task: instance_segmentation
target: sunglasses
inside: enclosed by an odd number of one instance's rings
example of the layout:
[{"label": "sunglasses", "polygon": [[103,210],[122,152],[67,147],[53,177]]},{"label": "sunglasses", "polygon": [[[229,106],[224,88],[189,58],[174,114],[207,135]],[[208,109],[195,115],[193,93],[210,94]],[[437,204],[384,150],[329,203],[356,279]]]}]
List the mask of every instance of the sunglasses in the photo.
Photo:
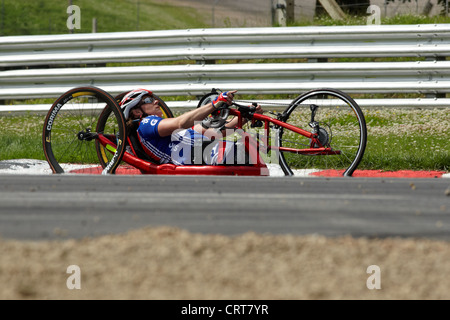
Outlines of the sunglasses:
[{"label": "sunglasses", "polygon": [[144,104],[150,104],[154,102],[155,100],[155,99],[151,97],[147,97],[141,101],[141,105]]}]

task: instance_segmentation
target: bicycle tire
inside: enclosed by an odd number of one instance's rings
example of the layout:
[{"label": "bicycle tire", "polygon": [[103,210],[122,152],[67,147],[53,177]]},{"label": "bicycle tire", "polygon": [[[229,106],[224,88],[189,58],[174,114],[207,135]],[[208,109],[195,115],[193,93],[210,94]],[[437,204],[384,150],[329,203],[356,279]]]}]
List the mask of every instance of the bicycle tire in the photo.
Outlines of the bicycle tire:
[{"label": "bicycle tire", "polygon": [[[45,156],[53,173],[62,173],[69,172],[69,166],[79,165],[83,173],[91,173],[114,174],[121,161],[125,149],[126,133],[125,119],[115,99],[108,92],[96,87],[90,86],[88,87],[77,87],[66,92],[55,101],[46,116],[43,129],[43,144]],[[110,153],[104,166],[99,166],[98,156],[95,143],[97,135],[107,133],[116,136],[116,148]],[[100,115],[107,109],[110,115],[104,121],[102,131],[98,131]],[[91,131],[95,128],[95,132]]]},{"label": "bicycle tire", "polygon": [[[364,115],[358,104],[347,94],[339,90],[327,88],[322,88],[309,91],[295,98],[286,109],[282,116],[283,122],[288,123],[312,132],[311,125],[312,106],[318,106],[315,112],[314,121],[318,123],[319,141],[338,154],[332,154],[314,153],[302,154],[286,152],[280,150],[278,160],[285,175],[290,176],[294,175],[294,171],[306,169],[315,171],[332,170],[344,176],[351,176],[362,160],[367,142],[367,130]],[[301,135],[280,127],[277,140],[280,147],[295,148],[315,148],[318,144],[312,145],[311,140]]]},{"label": "bicycle tire", "polygon": [[[109,160],[109,156],[110,152],[100,143],[97,140],[95,144],[98,158],[98,159],[103,169],[107,166]],[[107,121],[111,114],[111,108],[105,107],[99,117],[99,120],[97,126],[97,132],[104,130],[104,125]],[[159,96],[152,94],[153,98],[157,99],[159,101],[159,105],[161,109],[163,114],[163,118],[173,118],[174,116],[171,110],[163,100]],[[131,91],[127,91],[119,94],[113,97],[117,104],[119,104],[124,96]]]}]

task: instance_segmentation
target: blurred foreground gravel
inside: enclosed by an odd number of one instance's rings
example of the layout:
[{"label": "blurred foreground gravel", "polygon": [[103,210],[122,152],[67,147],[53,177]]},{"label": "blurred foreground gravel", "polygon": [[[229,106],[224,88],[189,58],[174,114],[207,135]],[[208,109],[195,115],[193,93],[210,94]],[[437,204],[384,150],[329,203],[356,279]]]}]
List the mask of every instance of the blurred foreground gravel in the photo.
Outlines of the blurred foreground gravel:
[{"label": "blurred foreground gravel", "polygon": [[[55,242],[23,242],[7,240],[0,240],[2,255],[0,262],[0,299],[209,299],[435,299],[450,299],[450,243],[446,242],[415,239],[374,239],[343,237],[334,239],[321,236],[261,235],[250,233],[232,237],[217,235],[194,234],[176,228],[163,227],[141,229],[124,234]],[[81,289],[68,290],[66,282],[70,276],[66,271],[70,265],[79,265],[81,273]],[[368,266],[379,266],[381,289],[368,289],[367,282],[372,273],[367,273]]]}]

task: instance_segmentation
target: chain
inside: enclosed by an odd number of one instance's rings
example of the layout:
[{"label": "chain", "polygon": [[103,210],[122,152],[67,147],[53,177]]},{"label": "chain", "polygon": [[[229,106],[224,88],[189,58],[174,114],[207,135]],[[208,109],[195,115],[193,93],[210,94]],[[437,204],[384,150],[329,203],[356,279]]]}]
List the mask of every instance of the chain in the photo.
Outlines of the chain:
[{"label": "chain", "polygon": [[[273,106],[271,105],[276,106],[287,106],[291,105],[287,103],[282,103],[270,102],[272,103],[268,103],[264,105]],[[236,100],[236,102],[248,103],[252,103],[255,101],[240,100]]]}]

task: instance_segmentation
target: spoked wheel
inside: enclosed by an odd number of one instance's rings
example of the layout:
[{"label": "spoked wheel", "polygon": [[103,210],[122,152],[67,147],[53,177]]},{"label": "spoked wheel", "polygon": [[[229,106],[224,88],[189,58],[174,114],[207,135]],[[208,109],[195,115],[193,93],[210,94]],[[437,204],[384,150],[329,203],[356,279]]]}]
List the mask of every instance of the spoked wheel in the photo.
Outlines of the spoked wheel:
[{"label": "spoked wheel", "polygon": [[[99,162],[104,169],[108,164],[111,158],[111,154],[107,148],[101,143],[97,139],[96,143],[95,143]],[[97,129],[98,132],[105,132],[105,125],[110,121],[109,119],[115,116],[110,107],[106,106],[100,114]],[[159,101],[159,105],[161,110],[163,114],[163,118],[172,118],[174,117],[172,112],[165,102],[157,96],[153,94],[152,96]],[[122,99],[129,91],[120,94],[114,97],[114,99],[118,106]]]},{"label": "spoked wheel", "polygon": [[284,128],[280,128],[278,140],[280,166],[286,175],[295,175],[295,171],[304,169],[331,170],[343,176],[351,176],[361,161],[366,147],[367,133],[365,118],[360,108],[354,100],[346,94],[338,90],[332,89],[316,89],[301,95],[294,99],[283,115],[282,120],[287,123],[305,129],[315,135],[308,138]]},{"label": "spoked wheel", "polygon": [[[115,173],[124,153],[126,137],[125,120],[119,107],[113,97],[106,92],[96,87],[79,87],[70,90],[57,99],[50,109],[44,122],[43,135],[43,143],[45,156],[53,172],[60,173],[76,171],[83,173]],[[99,139],[106,138],[112,142],[107,153],[103,155],[104,163],[99,167],[98,144]],[[107,110],[108,116],[101,116]]]}]

